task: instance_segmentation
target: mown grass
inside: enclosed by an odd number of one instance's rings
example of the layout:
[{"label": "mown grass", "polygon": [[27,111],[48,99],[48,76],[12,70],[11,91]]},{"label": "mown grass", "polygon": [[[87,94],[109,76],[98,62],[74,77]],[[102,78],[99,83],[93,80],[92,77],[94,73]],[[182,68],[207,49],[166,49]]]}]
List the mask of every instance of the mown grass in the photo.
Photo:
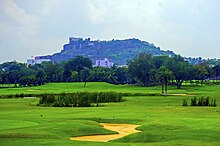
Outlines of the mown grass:
[{"label": "mown grass", "polygon": [[[0,99],[0,145],[96,145],[100,146],[104,145],[108,146],[121,145],[169,145],[220,145],[220,110],[219,106],[215,107],[182,107],[182,100],[185,99],[191,100],[192,96],[128,96],[125,102],[115,103],[103,103],[103,106],[99,107],[42,107],[36,106],[39,101],[39,98],[5,99]],[[81,83],[69,83],[67,88],[67,84],[63,83],[62,84],[52,83],[41,87],[33,87],[32,90],[37,90],[41,89],[40,92],[48,92],[55,88],[54,92],[63,92],[63,90],[68,90],[72,92],[88,90],[91,91],[113,91],[133,93],[145,93],[149,92],[153,93],[160,92],[159,87],[136,87],[124,85],[117,86],[104,83],[89,83],[85,89]],[[130,135],[107,143],[91,142],[69,141],[69,137],[75,136],[97,134],[108,134],[114,132],[101,128],[98,122],[139,124],[143,126],[137,128],[143,132]],[[220,86],[190,86],[186,85],[180,90],[170,87],[172,93],[178,93],[191,94],[199,96],[206,96],[215,97],[218,105],[220,100],[220,96],[219,92]],[[12,94],[13,88],[12,91],[0,91],[3,94]],[[21,88],[19,90],[23,92],[31,89]],[[65,87],[67,89],[60,89]]]},{"label": "mown grass", "polygon": [[[107,92],[112,91],[121,93],[142,94],[160,94],[161,92],[161,88],[160,86],[152,87],[142,87],[130,85],[114,85],[106,83],[100,82],[89,82],[86,87],[83,87],[84,83],[80,82],[78,83],[50,83],[40,86],[33,87],[13,88],[4,88],[0,89],[0,95],[16,95],[23,94],[39,94],[50,93],[55,94],[66,93],[83,92],[87,91],[88,92]],[[168,93],[173,94],[187,94],[200,95],[205,94],[213,95],[212,93],[216,94],[215,93],[219,88],[219,86],[207,86],[210,87],[206,89],[207,85],[183,85],[182,88],[177,90],[175,86],[169,86],[168,89]]]}]

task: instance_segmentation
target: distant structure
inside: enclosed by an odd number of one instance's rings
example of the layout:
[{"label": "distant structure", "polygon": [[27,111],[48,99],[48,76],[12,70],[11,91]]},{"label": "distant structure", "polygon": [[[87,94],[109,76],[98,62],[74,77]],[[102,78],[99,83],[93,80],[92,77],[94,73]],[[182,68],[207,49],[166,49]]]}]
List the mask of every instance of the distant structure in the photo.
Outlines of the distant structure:
[{"label": "distant structure", "polygon": [[[113,39],[108,41],[104,40],[100,41],[101,40],[91,40],[90,38],[70,37],[69,38],[68,43],[67,43],[63,45],[63,49],[59,52],[52,54],[49,58],[53,63],[58,62],[67,61],[80,55],[81,56],[86,57],[92,60],[92,61],[95,67],[96,63],[96,60],[107,58],[113,62],[118,65],[127,65],[128,61],[132,60],[135,56],[137,56],[141,53],[152,54],[153,56],[162,55],[171,56],[175,56],[174,52],[168,50],[164,51],[157,47],[153,44],[148,42],[133,38],[121,40],[117,40]],[[48,61],[46,57],[46,60],[30,59],[28,60],[28,64],[34,64],[37,62]],[[101,65],[103,61],[100,60]],[[45,56],[40,56],[43,57]]]},{"label": "distant structure", "polygon": [[98,67],[99,66],[104,67],[108,67],[108,68],[112,67],[114,63],[113,62],[109,62],[111,61],[106,58],[103,60],[96,60],[96,65],[94,65]]},{"label": "distant structure", "polygon": [[30,65],[41,64],[41,63],[46,61],[47,62],[52,60],[50,58],[52,57],[49,55],[46,56],[36,56],[36,57],[31,59],[27,59],[27,65],[29,66]]}]

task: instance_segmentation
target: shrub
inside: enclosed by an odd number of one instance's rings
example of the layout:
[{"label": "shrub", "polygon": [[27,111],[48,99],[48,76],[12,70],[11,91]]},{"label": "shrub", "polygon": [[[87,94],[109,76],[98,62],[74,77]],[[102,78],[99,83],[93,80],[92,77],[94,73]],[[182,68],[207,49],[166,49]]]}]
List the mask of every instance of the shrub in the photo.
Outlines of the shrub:
[{"label": "shrub", "polygon": [[210,105],[211,106],[216,107],[217,106],[216,99],[212,99]]},{"label": "shrub", "polygon": [[20,98],[23,98],[24,96],[24,94],[22,92],[20,95]]},{"label": "shrub", "polygon": [[92,92],[94,93],[86,92],[78,92],[76,93],[65,93],[54,95],[56,94],[43,94],[40,98],[39,105],[47,105],[57,107],[87,107],[91,106],[91,103],[96,103],[98,107],[99,103],[114,102],[119,102],[123,101],[122,96],[122,94],[113,92]]},{"label": "shrub", "polygon": [[39,104],[51,105],[51,104],[55,102],[55,95],[49,94],[42,94],[42,95],[40,99]]},{"label": "shrub", "polygon": [[183,106],[188,106],[188,104],[187,99],[183,99]]},{"label": "shrub", "polygon": [[197,97],[193,97],[195,98],[191,99],[191,106],[196,106],[197,104]]},{"label": "shrub", "polygon": [[[199,98],[195,97],[191,99],[191,105],[189,106],[212,106],[216,107],[217,106],[216,101],[216,99],[211,99],[211,103],[210,101],[210,97],[201,97]],[[186,101],[183,101],[183,106],[186,106],[184,102]]]}]

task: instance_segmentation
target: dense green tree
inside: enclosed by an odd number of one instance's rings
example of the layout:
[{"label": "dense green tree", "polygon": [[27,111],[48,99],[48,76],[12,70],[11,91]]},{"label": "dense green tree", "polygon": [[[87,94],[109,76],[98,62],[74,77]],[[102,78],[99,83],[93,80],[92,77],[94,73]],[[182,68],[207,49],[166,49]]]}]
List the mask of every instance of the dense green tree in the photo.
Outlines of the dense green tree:
[{"label": "dense green tree", "polygon": [[104,67],[93,67],[90,73],[90,79],[91,81],[102,82],[107,81],[107,75],[106,75],[109,69]]},{"label": "dense green tree", "polygon": [[207,64],[206,63],[202,63],[202,64],[195,65],[196,72],[195,76],[196,75],[195,77],[196,79],[201,81],[201,84],[203,84],[204,80],[209,77],[209,68]]},{"label": "dense green tree", "polygon": [[15,84],[16,87],[18,82],[18,81],[21,75],[20,73],[23,67],[24,69],[25,65],[21,63],[17,63],[16,61],[11,61],[13,62],[6,62],[0,65],[0,69],[4,72],[3,73],[2,77],[3,83],[7,83],[9,86],[10,88],[10,84]]},{"label": "dense green tree", "polygon": [[45,61],[42,65],[44,69],[46,77],[45,77],[48,83],[49,82],[58,82],[62,80],[63,70],[62,66],[58,63],[46,62]]},{"label": "dense green tree", "polygon": [[3,77],[3,72],[4,71],[0,70],[0,85],[1,83],[3,87],[3,82],[2,75]]},{"label": "dense green tree", "polygon": [[27,79],[31,76],[36,76],[37,72],[37,71],[29,67],[23,67],[20,72],[21,75],[18,81],[19,85],[22,86],[26,86],[35,85],[35,83],[31,83],[29,82],[32,81]]},{"label": "dense green tree", "polygon": [[12,70],[11,72],[10,70],[9,77],[10,83],[14,83],[14,86],[17,87],[17,85],[19,82],[20,76],[21,78],[21,73],[17,70]]},{"label": "dense green tree", "polygon": [[216,65],[213,67],[214,77],[216,79],[216,83],[219,78],[220,80],[220,65]]},{"label": "dense green tree", "polygon": [[43,69],[38,69],[36,76],[36,84],[39,85],[43,85],[45,82],[45,73]]},{"label": "dense green tree", "polygon": [[168,56],[155,56],[154,58],[153,56],[153,61],[156,69],[158,69],[162,66],[166,64],[165,63],[171,58]]},{"label": "dense green tree", "polygon": [[[18,84],[22,86],[32,86],[41,85],[48,82],[75,81],[81,81],[85,83],[89,81],[102,82],[106,82],[114,84],[124,84],[128,83],[133,84],[139,83],[145,86],[151,85],[158,85],[158,81],[160,81],[162,88],[162,92],[167,92],[167,86],[170,79],[179,89],[183,82],[187,80],[191,81],[196,80],[200,80],[202,84],[205,79],[219,79],[220,75],[220,67],[218,64],[210,68],[211,65],[206,62],[200,62],[200,64],[192,65],[179,55],[173,57],[163,56],[159,56],[153,57],[149,54],[141,53],[141,54],[129,62],[128,63],[128,67],[122,67],[114,66],[110,68],[102,67],[92,67],[92,61],[86,57],[78,56],[68,61],[59,63],[45,62],[39,64],[28,66],[14,61],[12,62],[6,62],[0,65],[0,83],[9,85],[13,84],[17,85]],[[174,78],[171,78],[173,74]]]},{"label": "dense green tree", "polygon": [[2,86],[4,84],[8,84],[10,88],[9,77],[9,72],[7,71],[3,71],[2,76]]},{"label": "dense green tree", "polygon": [[128,77],[127,72],[128,68],[126,67],[119,67],[114,65],[114,66],[110,68],[104,67],[93,67],[91,71],[90,70],[90,75],[89,80],[91,81],[106,82],[114,84],[126,84],[128,81]]},{"label": "dense green tree", "polygon": [[31,76],[24,76],[19,79],[19,85],[24,87],[27,86],[36,86],[36,77],[33,75],[29,75]]},{"label": "dense green tree", "polygon": [[78,71],[77,74],[77,80],[76,80],[74,76],[74,80],[72,74],[73,71],[72,71],[65,69],[64,68],[63,77],[63,81],[68,82],[72,81],[73,78],[73,82],[74,81],[78,81]]},{"label": "dense green tree", "polygon": [[20,78],[19,80],[19,84],[22,88],[22,86],[25,87],[26,86],[28,81],[27,76],[24,76]]},{"label": "dense green tree", "polygon": [[13,62],[6,62],[0,65],[0,68],[4,71],[9,71],[16,70],[20,71],[21,69],[21,68],[25,67],[25,65],[21,63],[17,63],[16,61],[11,61]]},{"label": "dense green tree", "polygon": [[129,74],[135,78],[135,80],[136,80],[141,83],[145,86],[150,85],[150,78],[151,70],[154,69],[154,63],[153,65],[152,55],[143,53],[140,54],[140,55],[133,60],[128,63],[128,70]]},{"label": "dense green tree", "polygon": [[73,71],[77,71],[78,73],[78,81],[80,81],[80,71],[84,69],[84,67],[86,67],[90,69],[92,69],[92,61],[88,58],[82,56],[78,56],[68,61],[64,64],[64,72],[63,77],[64,75],[65,80],[69,81],[71,78],[71,72]]},{"label": "dense green tree", "polygon": [[28,67],[23,67],[25,68],[22,68],[20,72],[22,76],[26,76],[35,75],[37,72],[35,70]]},{"label": "dense green tree", "polygon": [[77,81],[78,79],[78,72],[76,71],[72,71],[71,74],[71,81]]},{"label": "dense green tree", "polygon": [[176,81],[177,88],[180,89],[184,80],[187,80],[189,76],[188,74],[189,74],[188,70],[189,68],[189,64],[188,62],[184,60],[184,58],[179,55],[177,55],[174,57],[169,59],[166,63],[166,67],[171,71],[172,71]]},{"label": "dense green tree", "polygon": [[190,64],[189,65],[187,68],[187,72],[186,76],[187,74],[186,80],[188,80],[192,85],[194,82],[196,74],[196,70],[194,65]]}]

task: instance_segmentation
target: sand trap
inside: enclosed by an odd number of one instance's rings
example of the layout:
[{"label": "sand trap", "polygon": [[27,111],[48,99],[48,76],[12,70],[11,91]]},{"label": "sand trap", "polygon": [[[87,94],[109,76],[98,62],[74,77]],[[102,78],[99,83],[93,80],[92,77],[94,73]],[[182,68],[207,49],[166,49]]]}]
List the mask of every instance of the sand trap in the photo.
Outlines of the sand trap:
[{"label": "sand trap", "polygon": [[38,97],[22,97],[25,99],[29,99],[36,98]]},{"label": "sand trap", "polygon": [[181,96],[194,96],[196,95],[184,94],[168,94],[168,95]]},{"label": "sand trap", "polygon": [[128,135],[131,134],[139,132],[142,132],[138,130],[134,130],[141,125],[124,124],[117,124],[105,123],[101,123],[99,124],[103,126],[103,128],[114,131],[118,132],[118,134],[102,135],[93,135],[89,136],[73,137],[69,139],[71,140],[88,141],[104,142],[108,142],[108,141],[120,138]]},{"label": "sand trap", "polygon": [[32,89],[26,91],[34,92],[37,91],[38,92],[40,90],[30,90]]}]

